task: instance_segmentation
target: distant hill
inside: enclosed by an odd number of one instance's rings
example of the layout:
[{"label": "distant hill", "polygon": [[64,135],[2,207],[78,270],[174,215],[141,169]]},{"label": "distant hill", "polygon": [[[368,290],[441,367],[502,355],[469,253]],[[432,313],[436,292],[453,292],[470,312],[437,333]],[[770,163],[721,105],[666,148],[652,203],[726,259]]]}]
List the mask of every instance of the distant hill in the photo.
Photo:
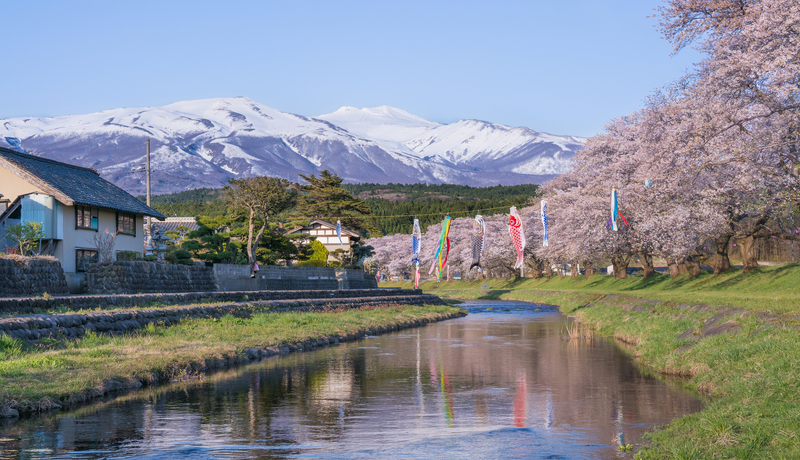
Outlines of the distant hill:
[{"label": "distant hill", "polygon": [[298,180],[298,174],[318,174],[323,168],[335,172],[347,182],[457,184],[477,186],[540,183],[569,170],[571,156],[584,145],[582,138],[541,133],[525,127],[511,127],[478,120],[464,120],[450,124],[435,123],[393,107],[364,108],[344,107],[331,114],[309,117],[282,112],[242,97],[177,102],[160,108],[121,108],[89,114],[44,118],[25,117],[0,119],[0,145],[72,164],[94,168],[105,178],[132,193],[145,193],[145,173],[131,171],[145,163],[145,141],[150,138],[152,149],[152,191],[160,194],[203,188],[219,188],[232,178],[266,175]]}]

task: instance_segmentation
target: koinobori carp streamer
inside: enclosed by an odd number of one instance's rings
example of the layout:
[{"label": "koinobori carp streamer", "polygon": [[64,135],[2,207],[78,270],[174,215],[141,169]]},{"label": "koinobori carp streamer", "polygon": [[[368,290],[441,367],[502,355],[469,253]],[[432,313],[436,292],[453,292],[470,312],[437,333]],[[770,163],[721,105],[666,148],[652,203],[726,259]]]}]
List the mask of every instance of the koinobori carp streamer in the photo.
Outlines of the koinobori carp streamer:
[{"label": "koinobori carp streamer", "polygon": [[479,271],[481,271],[480,259],[485,247],[486,235],[486,226],[482,215],[476,215],[473,225],[473,231],[471,236],[471,240],[472,262],[469,268],[469,270],[477,266]]},{"label": "koinobori carp streamer", "polygon": [[523,254],[526,243],[524,232],[519,214],[516,207],[510,207],[509,226],[509,233],[517,253],[517,260],[514,268],[516,269],[523,266]]}]

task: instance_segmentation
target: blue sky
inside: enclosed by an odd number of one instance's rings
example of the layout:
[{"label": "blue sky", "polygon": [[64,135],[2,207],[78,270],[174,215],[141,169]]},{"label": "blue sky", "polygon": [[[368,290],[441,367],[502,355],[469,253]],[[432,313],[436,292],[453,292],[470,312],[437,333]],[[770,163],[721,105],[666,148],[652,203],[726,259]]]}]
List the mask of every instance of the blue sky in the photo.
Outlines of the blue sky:
[{"label": "blue sky", "polygon": [[3,6],[3,71],[0,75],[0,117],[78,115],[118,107],[160,106],[183,100],[241,95],[280,110],[310,116],[333,112],[341,106],[369,107],[391,105],[434,121],[447,122],[473,118],[552,133],[587,136],[598,133],[611,118],[634,112],[653,89],[676,79],[701,58],[691,49],[671,57],[669,44],[661,39],[653,13],[660,0],[470,1],[393,1],[301,0],[287,1],[87,1],[10,1]]}]

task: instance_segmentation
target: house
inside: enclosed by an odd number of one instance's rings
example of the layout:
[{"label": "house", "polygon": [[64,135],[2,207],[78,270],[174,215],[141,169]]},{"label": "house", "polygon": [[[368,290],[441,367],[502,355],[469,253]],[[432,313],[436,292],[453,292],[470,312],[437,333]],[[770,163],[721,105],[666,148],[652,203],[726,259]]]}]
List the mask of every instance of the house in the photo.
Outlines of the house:
[{"label": "house", "polygon": [[341,229],[341,243],[336,234],[336,225],[319,219],[312,219],[308,225],[296,228],[287,232],[289,234],[298,234],[307,233],[311,236],[316,236],[318,241],[329,251],[329,260],[333,260],[333,252],[340,249],[350,253],[354,244],[362,237],[357,233],[344,228]]},{"label": "house", "polygon": [[100,177],[97,171],[7,149],[0,148],[0,208],[0,252],[14,244],[4,238],[6,226],[29,222],[41,222],[44,236],[39,245],[40,253],[54,256],[61,262],[71,291],[79,293],[87,264],[98,262],[98,251],[93,239],[102,231],[117,232],[115,251],[131,251],[142,252],[143,246],[142,241],[144,216],[150,216],[164,221],[165,217],[115,185]]}]

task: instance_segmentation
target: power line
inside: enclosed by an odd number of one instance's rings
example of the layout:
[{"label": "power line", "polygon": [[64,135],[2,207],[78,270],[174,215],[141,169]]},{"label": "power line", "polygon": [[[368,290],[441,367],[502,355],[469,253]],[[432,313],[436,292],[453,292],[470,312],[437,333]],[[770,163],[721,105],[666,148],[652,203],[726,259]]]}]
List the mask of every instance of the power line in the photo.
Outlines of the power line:
[{"label": "power line", "polygon": [[[503,206],[488,208],[470,210],[447,212],[442,212],[423,214],[396,215],[386,216],[364,215],[366,216],[326,216],[320,218],[322,219],[340,219],[344,218],[383,219],[411,217],[433,216],[438,215],[468,214],[500,209],[507,209],[511,207],[510,205],[508,206]],[[519,205],[521,208],[523,205]]]}]

